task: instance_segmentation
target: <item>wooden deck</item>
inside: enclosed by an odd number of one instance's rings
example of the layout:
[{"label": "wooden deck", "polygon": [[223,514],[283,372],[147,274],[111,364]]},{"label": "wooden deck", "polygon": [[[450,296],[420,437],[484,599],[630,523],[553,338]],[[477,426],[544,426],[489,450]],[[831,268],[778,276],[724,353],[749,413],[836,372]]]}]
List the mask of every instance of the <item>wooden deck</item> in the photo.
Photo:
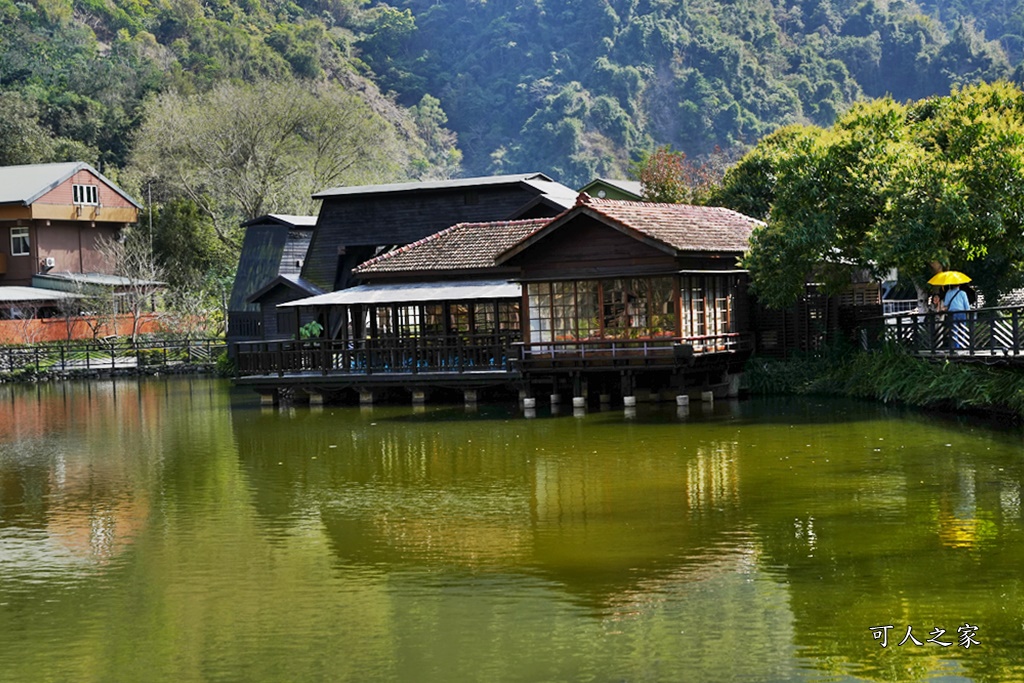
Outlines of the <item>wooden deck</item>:
[{"label": "wooden deck", "polygon": [[293,340],[238,343],[236,355],[239,373],[235,383],[259,389],[291,387],[312,390],[439,387],[468,389],[500,385],[513,385],[540,377],[601,372],[662,373],[719,366],[734,369],[744,362],[753,347],[752,334],[732,334],[702,337],[623,340],[584,340],[525,344],[506,335],[491,335],[468,338],[425,338],[365,340],[357,344],[328,340]]},{"label": "wooden deck", "polygon": [[960,362],[979,362],[1009,364],[1024,364],[1024,307],[993,307],[973,310],[965,313],[901,313],[864,320],[858,328],[858,342],[863,350],[877,350],[886,345],[896,345],[922,358]]}]

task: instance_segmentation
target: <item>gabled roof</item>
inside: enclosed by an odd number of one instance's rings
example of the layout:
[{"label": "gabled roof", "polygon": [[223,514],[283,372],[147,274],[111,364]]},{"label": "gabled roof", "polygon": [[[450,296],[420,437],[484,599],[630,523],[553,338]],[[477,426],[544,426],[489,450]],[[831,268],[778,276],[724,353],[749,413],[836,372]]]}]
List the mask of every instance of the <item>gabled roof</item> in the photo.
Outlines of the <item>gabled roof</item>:
[{"label": "gabled roof", "polygon": [[323,294],[323,290],[314,284],[307,281],[296,275],[278,275],[250,295],[246,299],[246,303],[257,303],[270,292],[279,287],[283,287],[294,290],[305,297]]},{"label": "gabled roof", "polygon": [[242,227],[248,227],[254,225],[265,225],[269,223],[284,225],[293,228],[315,228],[317,217],[313,216],[282,214],[267,214],[242,223]]},{"label": "gabled roof", "polygon": [[366,261],[353,270],[358,275],[385,273],[406,273],[422,271],[451,271],[490,268],[495,267],[495,258],[504,251],[548,224],[553,218],[541,218],[517,221],[500,221],[476,223],[460,223],[415,242]]},{"label": "gabled roof", "polygon": [[367,195],[393,193],[420,192],[455,189],[467,189],[494,186],[528,184],[535,188],[539,187],[551,190],[558,184],[546,175],[539,173],[529,173],[435,181],[420,181],[390,184],[355,186],[345,186],[326,189],[314,194],[313,199],[359,195]]},{"label": "gabled roof", "polygon": [[716,253],[724,252],[741,253],[747,250],[752,230],[762,222],[729,209],[714,207],[601,199],[592,198],[581,192],[574,208],[553,219],[547,225],[531,234],[496,257],[496,264],[501,264],[570,222],[579,215],[587,215],[668,253],[693,252]]},{"label": "gabled roof", "polygon": [[630,196],[634,199],[641,200],[643,196],[642,186],[641,181],[601,178],[596,178],[579,190],[592,196],[599,196],[593,189],[599,189],[603,185]]},{"label": "gabled roof", "polygon": [[42,196],[57,187],[81,170],[89,171],[138,209],[143,207],[115,184],[97,171],[90,165],[84,162],[64,162],[62,163],[36,164],[0,167],[0,204],[17,204],[29,206]]}]

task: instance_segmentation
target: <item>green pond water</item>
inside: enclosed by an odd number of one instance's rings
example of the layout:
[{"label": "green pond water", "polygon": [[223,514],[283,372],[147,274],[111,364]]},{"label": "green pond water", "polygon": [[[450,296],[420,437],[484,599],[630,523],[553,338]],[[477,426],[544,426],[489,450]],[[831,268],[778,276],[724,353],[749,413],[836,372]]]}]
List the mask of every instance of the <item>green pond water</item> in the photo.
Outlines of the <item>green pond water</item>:
[{"label": "green pond water", "polygon": [[337,408],[262,410],[255,396],[213,379],[161,379],[0,387],[0,681],[657,681],[1024,680],[1024,524],[1021,517],[1024,441],[1021,431],[861,403],[817,399],[726,402],[681,413],[673,406],[642,406],[630,417],[621,410],[523,418],[514,406]]}]

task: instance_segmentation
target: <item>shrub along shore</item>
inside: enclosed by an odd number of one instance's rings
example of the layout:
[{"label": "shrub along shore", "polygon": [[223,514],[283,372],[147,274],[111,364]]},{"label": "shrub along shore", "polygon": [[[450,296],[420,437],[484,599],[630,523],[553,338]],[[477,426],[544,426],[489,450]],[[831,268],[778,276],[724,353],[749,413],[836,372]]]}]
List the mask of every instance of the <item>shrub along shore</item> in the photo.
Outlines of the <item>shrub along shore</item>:
[{"label": "shrub along shore", "polygon": [[863,352],[833,349],[816,356],[792,357],[786,360],[751,358],[746,367],[750,391],[756,394],[793,394],[841,396],[879,400],[885,403],[900,403],[925,408],[1006,414],[1018,421],[1024,420],[1024,370],[1012,366],[925,360],[910,355],[896,348],[875,352]]}]

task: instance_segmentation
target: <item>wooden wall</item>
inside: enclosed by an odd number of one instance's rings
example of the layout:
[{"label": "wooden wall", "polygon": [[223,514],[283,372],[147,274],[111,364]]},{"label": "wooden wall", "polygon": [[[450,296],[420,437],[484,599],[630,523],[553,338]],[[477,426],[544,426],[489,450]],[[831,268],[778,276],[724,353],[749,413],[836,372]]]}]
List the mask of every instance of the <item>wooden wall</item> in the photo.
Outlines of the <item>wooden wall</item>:
[{"label": "wooden wall", "polygon": [[515,185],[491,187],[443,189],[425,191],[356,195],[324,199],[302,276],[326,290],[334,290],[347,280],[348,273],[338,266],[344,257],[341,248],[408,244],[458,223],[503,220],[536,196],[537,192]]}]

